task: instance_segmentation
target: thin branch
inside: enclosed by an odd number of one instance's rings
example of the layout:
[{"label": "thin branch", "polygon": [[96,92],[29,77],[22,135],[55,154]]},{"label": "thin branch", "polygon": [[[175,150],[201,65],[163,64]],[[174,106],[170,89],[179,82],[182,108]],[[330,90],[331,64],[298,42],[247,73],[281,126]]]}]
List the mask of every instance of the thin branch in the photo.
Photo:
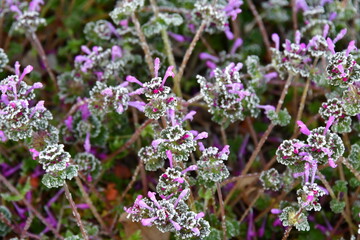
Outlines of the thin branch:
[{"label": "thin branch", "polygon": [[339,159],[341,163],[343,163],[353,174],[357,179],[359,182],[360,180],[360,172],[355,169],[354,168],[348,161],[346,158],[342,157],[339,158],[341,159]]},{"label": "thin branch", "polygon": [[80,229],[82,235],[85,240],[89,240],[87,233],[81,220],[80,214],[78,213],[76,205],[73,200],[70,191],[66,182],[65,181],[64,187],[63,185],[65,192],[66,198],[67,198],[70,204],[70,206],[72,210],[72,212],[75,217],[77,224]]},{"label": "thin branch", "polygon": [[249,213],[251,209],[254,205],[263,192],[263,190],[259,190],[256,196],[252,201],[241,217],[239,221],[239,224],[243,223],[242,222],[248,214]]},{"label": "thin branch", "polygon": [[180,83],[186,66],[189,59],[201,35],[205,28],[207,22],[203,21],[200,26],[196,33],[185,54],[181,64],[179,70],[178,74],[175,76],[174,83],[174,91],[177,95],[178,96],[182,96]]},{"label": "thin branch", "polygon": [[[317,170],[316,174],[318,175],[321,181],[329,193],[332,199],[337,199],[337,198],[329,183],[326,179],[324,175],[318,170]],[[351,220],[351,217],[347,215],[343,210],[341,213],[344,218],[346,221],[348,223],[351,234],[353,233],[353,229],[355,229],[355,227]]]},{"label": "thin branch", "polygon": [[261,17],[260,16],[252,0],[246,0],[247,4],[248,4],[250,9],[254,16],[261,33],[266,49],[267,55],[270,59],[271,57],[271,50],[270,52],[271,47],[268,35],[265,27]]},{"label": "thin branch", "polygon": [[143,50],[145,55],[145,59],[149,68],[150,72],[151,72],[152,76],[155,76],[154,71],[153,59],[152,58],[149,46],[146,40],[144,33],[142,32],[140,24],[134,12],[131,16],[132,22],[134,23],[137,34],[140,40],[141,46]]},{"label": "thin branch", "polygon": [[88,205],[91,211],[99,223],[102,229],[107,232],[109,236],[111,235],[109,230],[105,224],[103,220],[97,210],[90,198],[83,185],[80,178],[79,177],[75,177],[76,182],[85,201]]},{"label": "thin branch", "polygon": [[[176,65],[174,56],[172,52],[171,42],[170,42],[166,29],[162,29],[161,32],[162,40],[163,40],[166,52],[170,65],[174,66],[174,68],[173,70],[176,75],[177,70],[176,69]],[[159,9],[157,5],[155,0],[150,0],[151,6],[155,15],[155,17],[158,17],[159,13]]]},{"label": "thin branch", "polygon": [[223,240],[225,240],[227,239],[226,230],[226,224],[225,211],[223,199],[221,190],[221,186],[220,183],[217,183],[217,189],[219,204],[220,210],[219,208],[221,215],[221,224],[223,235]]},{"label": "thin branch", "polygon": [[30,227],[32,222],[34,218],[34,215],[30,213],[29,212],[29,217],[27,219],[25,223],[25,226],[23,228],[21,232],[20,239],[24,239],[28,233],[29,232],[27,232]]},{"label": "thin branch", "polygon": [[46,54],[43,48],[41,43],[38,38],[36,34],[33,32],[34,33],[30,33],[26,34],[27,37],[37,51],[45,67],[45,68],[49,75],[57,91],[59,91],[59,89],[56,78],[53,72],[50,67]]},{"label": "thin branch", "polygon": [[282,240],[286,240],[288,238],[293,227],[294,226],[289,226],[286,228],[286,232],[285,230]]}]

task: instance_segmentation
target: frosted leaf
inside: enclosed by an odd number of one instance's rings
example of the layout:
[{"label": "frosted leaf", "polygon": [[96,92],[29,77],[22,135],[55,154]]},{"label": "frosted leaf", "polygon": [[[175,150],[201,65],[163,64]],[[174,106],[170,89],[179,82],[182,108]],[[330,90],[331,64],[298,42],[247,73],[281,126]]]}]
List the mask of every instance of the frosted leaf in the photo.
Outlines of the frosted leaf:
[{"label": "frosted leaf", "polygon": [[158,34],[163,30],[165,30],[171,26],[178,26],[182,24],[183,23],[183,19],[180,14],[175,13],[171,14],[167,13],[159,13],[158,18],[154,17],[147,22],[147,23],[142,26],[144,34],[148,37]]},{"label": "frosted leaf", "polygon": [[[313,129],[307,139],[307,142],[309,146],[307,152],[309,152],[313,158],[317,160],[321,164],[328,162],[329,158],[337,159],[344,154],[345,148],[342,139],[336,134],[328,131],[324,134],[325,127],[318,127],[320,128]],[[327,152],[323,151],[324,148],[331,151],[331,157]]]},{"label": "frosted leaf", "polygon": [[286,126],[287,125],[290,123],[291,117],[287,110],[288,109],[283,109],[285,110],[280,110],[279,113],[276,113],[276,111],[272,110],[267,111],[266,114],[267,116],[271,121],[274,125]]},{"label": "frosted leaf", "polygon": [[160,157],[158,153],[156,151],[152,146],[147,146],[141,148],[138,153],[139,158],[142,160],[145,165],[145,169],[148,171],[155,171],[160,168],[164,166],[164,158]]},{"label": "frosted leaf", "polygon": [[280,219],[284,227],[289,226],[295,226],[297,230],[302,231],[309,231],[310,229],[310,227],[307,220],[307,216],[303,213],[301,213],[299,214],[297,210],[293,207],[290,206],[283,209],[282,208],[282,212],[279,216],[279,220]]},{"label": "frosted leaf", "polygon": [[3,68],[8,64],[9,60],[6,54],[2,48],[0,48],[0,72],[2,72]]},{"label": "frosted leaf", "polygon": [[77,77],[75,71],[70,71],[72,72],[66,72],[58,76],[57,75],[57,80],[59,87],[59,95],[60,99],[64,101],[64,103],[74,103],[78,97],[79,96],[81,95],[84,90],[84,86],[83,79],[79,77]]},{"label": "frosted leaf", "polygon": [[79,153],[75,155],[74,160],[78,167],[78,170],[88,175],[89,174],[94,174],[92,175],[99,173],[101,169],[101,163],[93,154],[84,152],[83,153]]},{"label": "frosted leaf", "polygon": [[88,41],[94,41],[98,43],[102,40],[108,41],[111,39],[112,31],[111,27],[111,23],[105,20],[97,20],[99,21],[90,22],[86,24],[84,28],[84,32],[85,36]]},{"label": "frosted leaf", "polygon": [[198,182],[205,184],[206,187],[213,187],[214,183],[221,182],[229,177],[229,172],[226,166],[223,161],[227,160],[228,154],[224,154],[220,155],[219,149],[215,147],[209,147],[204,150],[200,158],[197,162],[199,175],[198,176]]},{"label": "frosted leaf", "polygon": [[360,168],[360,145],[358,144],[353,144],[351,147],[350,153],[348,157],[349,164],[350,163],[352,164],[355,169],[359,170]]},{"label": "frosted leaf", "polygon": [[[158,192],[160,196],[177,198],[183,190],[189,188],[189,184],[185,178],[185,174],[182,173],[180,168],[167,168],[165,172],[159,178],[159,179],[158,183],[156,187],[157,194]],[[190,194],[189,192],[183,199],[184,200],[188,199],[188,198]]]},{"label": "frosted leaf", "polygon": [[45,26],[47,21],[43,18],[41,18],[39,12],[35,11],[24,11],[23,14],[19,15],[18,16],[17,20],[13,23],[12,28],[12,30],[20,32],[30,33],[34,33],[41,26]]},{"label": "frosted leaf", "polygon": [[115,9],[109,13],[109,14],[113,21],[117,24],[122,20],[126,18],[132,14],[144,5],[144,0],[133,0],[129,2],[127,1],[119,1]]},{"label": "frosted leaf", "polygon": [[46,146],[46,148],[40,152],[39,157],[39,163],[43,164],[43,169],[47,172],[56,172],[64,170],[66,168],[67,164],[70,160],[70,155],[69,153],[64,151],[64,145],[60,144],[53,144],[55,145],[50,145]]},{"label": "frosted leaf", "polygon": [[259,178],[265,190],[271,190],[278,191],[280,188],[282,184],[281,180],[280,175],[276,169],[272,168],[270,169],[262,172]]},{"label": "frosted leaf", "polygon": [[354,85],[350,85],[348,90],[344,91],[343,94],[344,105],[343,106],[345,111],[347,115],[354,116],[358,114],[360,114],[360,88]]},{"label": "frosted leaf", "polygon": [[291,139],[293,140],[284,140],[278,148],[276,152],[277,161],[282,164],[287,165],[292,165],[299,161],[300,161],[301,157],[299,154],[303,149],[305,145],[305,143],[301,141],[296,139]]},{"label": "frosted leaf", "polygon": [[309,211],[313,210],[316,211],[320,211],[321,209],[321,205],[319,202],[319,197],[320,197],[326,194],[324,190],[322,189],[315,183],[309,184],[311,183],[306,183],[302,188],[297,191],[297,195],[298,195],[297,199],[300,206],[302,206],[305,210]]},{"label": "frosted leaf", "polygon": [[[5,237],[11,230],[11,228],[7,225],[1,221],[0,222],[0,235],[1,237]],[[4,217],[10,221],[11,221],[12,214],[11,213],[8,209],[8,208],[4,206],[0,206],[0,212]]]}]

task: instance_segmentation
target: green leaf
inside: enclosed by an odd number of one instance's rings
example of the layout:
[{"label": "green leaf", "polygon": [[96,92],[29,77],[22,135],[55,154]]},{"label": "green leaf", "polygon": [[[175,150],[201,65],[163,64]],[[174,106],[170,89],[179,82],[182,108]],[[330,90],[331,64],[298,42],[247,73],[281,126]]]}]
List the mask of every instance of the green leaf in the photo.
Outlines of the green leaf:
[{"label": "green leaf", "polygon": [[334,192],[337,193],[344,192],[342,193],[347,193],[347,187],[348,183],[345,181],[341,180],[337,180],[335,183],[335,185],[333,187]]},{"label": "green leaf", "polygon": [[333,212],[336,213],[341,213],[343,210],[345,206],[345,202],[343,201],[339,201],[335,199],[332,199],[330,203],[330,207]]},{"label": "green leaf", "polygon": [[231,220],[226,220],[226,225],[227,237],[230,238],[238,236],[240,233],[240,223],[235,219],[229,219]]}]

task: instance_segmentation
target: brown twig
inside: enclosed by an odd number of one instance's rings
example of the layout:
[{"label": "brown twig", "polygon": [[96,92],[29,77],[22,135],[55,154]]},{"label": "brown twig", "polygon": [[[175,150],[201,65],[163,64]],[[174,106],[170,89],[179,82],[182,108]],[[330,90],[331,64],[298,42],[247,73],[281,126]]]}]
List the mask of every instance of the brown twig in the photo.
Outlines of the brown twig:
[{"label": "brown twig", "polygon": [[83,185],[80,178],[79,177],[75,177],[76,182],[85,201],[88,205],[95,218],[96,218],[100,225],[103,230],[110,236],[111,236],[110,232],[97,210],[90,198]]},{"label": "brown twig", "polygon": [[282,240],[286,240],[288,238],[293,227],[294,226],[289,226],[286,228],[286,232],[285,230]]},{"label": "brown twig", "polygon": [[32,222],[34,218],[34,215],[30,213],[29,212],[29,217],[27,219],[25,223],[25,225],[22,230],[20,235],[20,239],[24,239],[28,234],[28,232],[27,232],[30,227]]},{"label": "brown twig", "polygon": [[134,23],[135,27],[135,29],[140,40],[141,45],[140,43],[142,49],[143,49],[145,55],[145,59],[149,68],[149,70],[153,77],[155,76],[154,71],[153,59],[152,58],[149,46],[146,40],[144,33],[142,32],[140,24],[134,12],[131,16],[132,22]]},{"label": "brown twig", "polygon": [[249,6],[249,7],[255,18],[255,20],[259,28],[266,48],[267,56],[270,60],[271,58],[271,50],[270,52],[271,47],[268,35],[265,27],[261,17],[260,16],[252,0],[246,0],[246,1]]},{"label": "brown twig", "polygon": [[221,186],[220,183],[218,183],[216,184],[217,188],[217,191],[218,195],[219,205],[221,216],[221,224],[223,235],[223,240],[225,240],[227,239],[226,230],[226,224],[225,211],[223,199],[221,190]]},{"label": "brown twig", "polygon": [[50,67],[48,60],[48,59],[40,41],[39,40],[37,36],[33,31],[32,33],[30,33],[26,34],[27,37],[37,51],[45,67],[45,68],[49,75],[57,91],[59,91],[59,89],[56,78],[53,72]]},{"label": "brown twig", "polygon": [[82,235],[85,240],[87,240],[89,239],[86,231],[82,222],[80,215],[77,210],[76,204],[74,202],[72,198],[72,196],[68,187],[67,183],[65,182],[63,187],[64,187],[66,197],[68,200],[70,204],[70,206],[72,210],[72,212],[76,220],[77,224],[80,229]]},{"label": "brown twig", "polygon": [[200,26],[195,35],[188,48],[185,54],[181,64],[179,70],[178,74],[175,76],[174,81],[174,91],[177,95],[178,96],[182,96],[181,88],[180,84],[185,68],[190,57],[204,29],[205,29],[206,23],[207,22],[203,21]]},{"label": "brown twig", "polygon": [[248,207],[242,215],[239,220],[239,224],[243,223],[242,222],[248,214],[249,213],[251,209],[254,205],[263,192],[263,190],[259,190],[257,194]]}]

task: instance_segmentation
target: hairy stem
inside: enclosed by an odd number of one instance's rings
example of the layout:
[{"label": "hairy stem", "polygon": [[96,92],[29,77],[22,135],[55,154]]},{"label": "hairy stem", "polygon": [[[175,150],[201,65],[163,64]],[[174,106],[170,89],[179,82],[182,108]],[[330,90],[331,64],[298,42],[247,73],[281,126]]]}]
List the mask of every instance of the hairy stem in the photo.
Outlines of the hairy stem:
[{"label": "hairy stem", "polygon": [[110,233],[104,222],[101,217],[96,208],[91,200],[82,183],[80,178],[78,177],[75,178],[75,179],[78,186],[80,190],[85,201],[88,205],[95,218],[96,218],[100,225],[102,229],[108,233],[109,236],[110,234]]},{"label": "hairy stem", "polygon": [[[171,42],[170,42],[166,29],[162,29],[161,32],[161,34],[168,60],[170,65],[174,66],[174,72],[176,75],[176,65],[173,53],[172,52]],[[158,17],[159,13],[159,9],[157,5],[155,0],[150,0],[151,6],[155,15],[155,17]]]},{"label": "hairy stem", "polygon": [[50,67],[46,54],[42,46],[42,45],[37,36],[35,33],[30,33],[26,34],[27,37],[37,51],[45,67],[45,68],[49,75],[57,91],[59,90],[59,89],[56,78],[53,72]]},{"label": "hairy stem", "polygon": [[288,227],[287,227],[285,232],[284,233],[282,240],[286,240],[288,238],[293,227],[294,226],[290,226]]},{"label": "hairy stem", "polygon": [[143,49],[145,56],[145,60],[147,63],[149,70],[153,77],[155,76],[154,69],[153,61],[148,43],[147,42],[144,33],[142,32],[140,24],[134,12],[131,16],[132,22],[134,23],[137,34],[140,40],[140,44],[142,49]]},{"label": "hairy stem", "polygon": [[226,230],[226,224],[225,211],[223,199],[221,190],[221,186],[220,183],[217,183],[217,190],[219,202],[220,211],[221,215],[221,219],[222,225],[221,223],[223,235],[223,240],[225,240],[227,239]]},{"label": "hairy stem", "polygon": [[339,160],[350,170],[357,179],[359,182],[360,180],[360,172],[355,169],[354,168],[348,161],[346,158],[341,157]]},{"label": "hairy stem", "polygon": [[68,200],[70,204],[70,206],[72,210],[73,215],[75,216],[75,221],[76,219],[77,224],[80,229],[82,235],[85,240],[88,240],[89,238],[83,224],[81,220],[80,214],[78,213],[76,205],[73,200],[70,191],[66,182],[65,181],[64,188],[66,197]]},{"label": "hairy stem", "polygon": [[268,35],[265,27],[261,17],[258,12],[252,0],[246,0],[247,4],[248,4],[251,11],[255,18],[255,20],[259,28],[266,48],[267,56],[270,60],[271,56],[271,52],[270,49],[271,47]]},{"label": "hairy stem", "polygon": [[205,28],[206,24],[206,23],[204,20],[201,24],[189,46],[185,54],[179,69],[179,71],[175,77],[174,82],[174,91],[177,96],[181,97],[182,95],[180,83],[186,66],[193,51],[201,35]]}]

